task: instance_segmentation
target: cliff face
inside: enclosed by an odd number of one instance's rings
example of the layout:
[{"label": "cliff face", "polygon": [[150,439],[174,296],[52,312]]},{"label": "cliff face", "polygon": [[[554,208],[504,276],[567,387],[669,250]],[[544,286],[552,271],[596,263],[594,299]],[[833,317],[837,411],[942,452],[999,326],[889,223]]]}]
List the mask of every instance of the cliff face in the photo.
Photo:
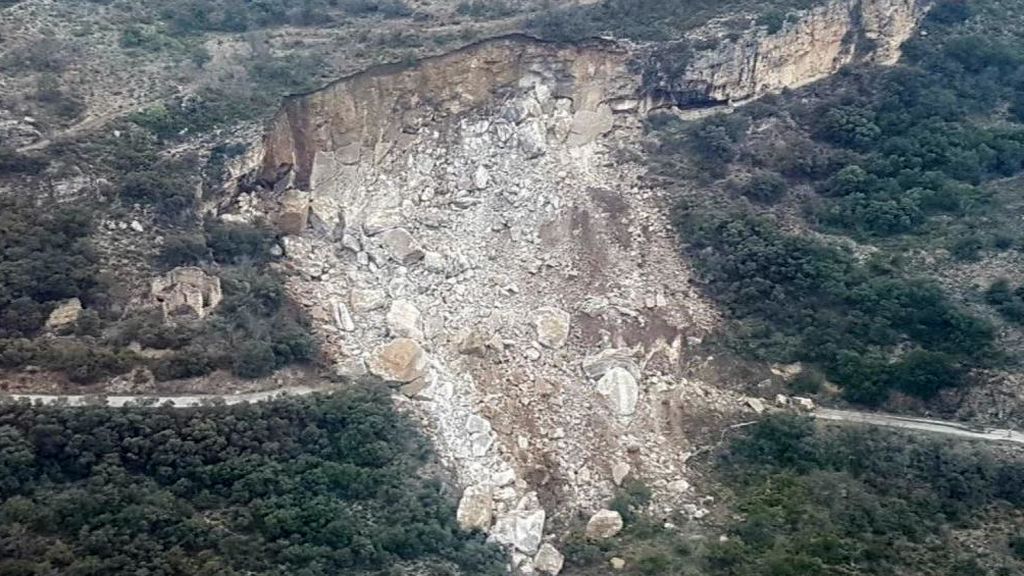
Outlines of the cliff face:
[{"label": "cliff face", "polygon": [[793,88],[827,77],[846,65],[858,60],[891,65],[899,58],[901,46],[914,31],[926,7],[921,0],[835,0],[804,14],[799,20],[787,24],[777,34],[755,32],[734,42],[727,42],[712,50],[697,54],[682,76],[668,79],[661,89],[681,95],[676,104],[684,106],[688,103],[743,101],[786,88]]},{"label": "cliff face", "polygon": [[331,152],[336,160],[350,166],[400,147],[410,134],[516,91],[542,84],[551,88],[553,98],[569,100],[583,134],[575,139],[582,144],[598,129],[585,124],[608,124],[607,114],[670,105],[686,108],[745,101],[780,89],[800,86],[827,76],[855,60],[891,64],[899,57],[899,47],[913,32],[925,9],[923,0],[835,0],[809,11],[774,34],[756,29],[734,40],[722,40],[715,48],[695,53],[685,67],[668,61],[668,67],[685,71],[659,74],[657,82],[644,81],[643,56],[610,42],[594,42],[578,45],[547,43],[519,35],[490,40],[411,65],[376,68],[341,80],[317,92],[288,99],[266,133],[262,177],[272,180],[279,178],[281,166],[294,167],[294,184],[308,190],[316,152]]}]

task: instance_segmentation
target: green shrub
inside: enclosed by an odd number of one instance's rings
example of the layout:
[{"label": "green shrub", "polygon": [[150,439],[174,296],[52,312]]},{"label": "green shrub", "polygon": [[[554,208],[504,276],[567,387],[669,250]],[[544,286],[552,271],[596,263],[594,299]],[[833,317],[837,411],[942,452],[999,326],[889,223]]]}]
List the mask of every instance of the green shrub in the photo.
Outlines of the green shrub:
[{"label": "green shrub", "polygon": [[740,185],[740,193],[744,196],[756,202],[768,204],[774,203],[781,199],[786,193],[786,182],[782,177],[774,173],[766,172],[757,172],[752,175]]}]

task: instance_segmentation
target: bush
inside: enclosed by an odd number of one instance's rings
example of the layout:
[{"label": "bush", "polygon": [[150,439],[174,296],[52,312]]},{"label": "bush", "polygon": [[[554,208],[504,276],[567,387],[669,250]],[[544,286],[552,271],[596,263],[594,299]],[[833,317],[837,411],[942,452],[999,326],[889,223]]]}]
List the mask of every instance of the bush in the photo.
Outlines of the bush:
[{"label": "bush", "polygon": [[768,204],[775,203],[785,195],[786,191],[786,182],[782,177],[774,173],[766,172],[756,172],[740,185],[740,193],[744,196],[756,202]]}]

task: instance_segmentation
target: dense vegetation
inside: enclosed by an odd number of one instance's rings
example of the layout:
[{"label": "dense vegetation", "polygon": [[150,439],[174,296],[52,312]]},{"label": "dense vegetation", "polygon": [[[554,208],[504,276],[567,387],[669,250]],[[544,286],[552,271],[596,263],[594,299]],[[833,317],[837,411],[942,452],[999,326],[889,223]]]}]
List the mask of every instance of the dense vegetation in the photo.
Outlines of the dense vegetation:
[{"label": "dense vegetation", "polygon": [[81,575],[147,574],[160,575],[395,574],[399,566],[416,564],[423,574],[501,574],[501,558],[477,536],[457,531],[453,503],[438,480],[422,473],[430,458],[424,441],[407,421],[395,413],[384,393],[353,389],[322,397],[283,400],[265,404],[196,409],[143,408],[116,410],[101,408],[48,408],[17,404],[0,406],[0,574],[25,576],[58,574]]},{"label": "dense vegetation", "polygon": [[778,30],[790,12],[815,6],[815,0],[739,0],[728,2],[720,0],[602,0],[598,2],[545,11],[531,19],[527,28],[542,37],[558,40],[574,40],[602,36],[609,36],[642,40],[677,40],[688,30],[701,26],[714,18],[741,15],[758,16],[758,21],[773,32]]},{"label": "dense vegetation", "polygon": [[[751,428],[748,433],[733,440],[715,468],[725,488],[720,496],[737,515],[724,526],[727,539],[715,541],[669,530],[642,516],[627,517],[627,528],[618,540],[597,544],[576,540],[568,547],[569,575],[595,573],[614,554],[627,559],[626,575],[778,576],[932,574],[972,576],[1020,574],[1024,567],[1024,548],[1014,519],[1024,505],[1024,458],[1019,454],[996,455],[983,447],[924,439],[872,428],[816,428],[811,420],[776,415]],[[643,506],[644,500],[635,487],[618,499]]]},{"label": "dense vegetation", "polygon": [[[881,403],[893,389],[928,399],[944,388],[961,386],[969,369],[992,362],[994,331],[987,323],[964,312],[929,279],[909,273],[903,255],[908,248],[946,251],[955,259],[976,259],[993,250],[1017,249],[1020,241],[1019,219],[985,183],[1021,173],[1024,168],[1024,128],[1016,111],[1024,79],[1024,32],[1019,5],[1001,0],[946,0],[930,13],[925,25],[929,33],[907,42],[903,64],[890,69],[854,69],[820,85],[688,125],[669,118],[652,118],[651,127],[659,141],[652,154],[652,173],[667,183],[682,183],[677,223],[682,237],[704,272],[708,293],[721,303],[731,319],[729,341],[746,354],[771,361],[807,361],[820,365],[852,401]],[[829,239],[793,229],[802,227],[848,237],[877,248],[869,258]],[[711,187],[733,192],[715,200]],[[695,197],[684,192],[695,183],[702,193]],[[1007,311],[1013,299],[995,295],[1002,300]]]},{"label": "dense vegetation", "polygon": [[[201,265],[221,277],[224,299],[211,317],[166,325],[160,313],[144,309],[125,317],[113,305],[114,280],[102,275],[91,241],[93,214],[89,208],[49,207],[10,200],[0,201],[0,368],[13,369],[34,366],[65,373],[72,382],[88,384],[146,366],[159,381],[204,375],[221,368],[244,378],[265,376],[287,364],[314,360],[316,351],[306,318],[285,296],[282,278],[266,267],[277,238],[268,227],[206,221],[201,232],[168,236],[156,263],[164,269],[182,265]],[[85,309],[74,324],[47,336],[42,335],[44,322],[57,304],[69,298],[80,298]],[[181,197],[163,191],[157,171],[150,181],[145,172],[130,173],[125,182],[150,182],[154,197],[164,200]],[[146,358],[128,350],[133,343],[165,353],[157,358]]]}]

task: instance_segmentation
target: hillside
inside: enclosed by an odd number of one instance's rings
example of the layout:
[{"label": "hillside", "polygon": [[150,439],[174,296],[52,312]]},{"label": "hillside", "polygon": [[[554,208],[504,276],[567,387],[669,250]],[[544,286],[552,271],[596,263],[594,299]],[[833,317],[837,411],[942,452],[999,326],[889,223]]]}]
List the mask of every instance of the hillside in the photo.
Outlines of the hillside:
[{"label": "hillside", "polygon": [[[856,451],[868,435],[778,416],[824,405],[947,418],[1011,429],[1021,411],[1020,190],[1024,168],[1024,13],[1010,0],[804,0],[532,2],[175,0],[169,3],[23,0],[0,9],[0,391],[47,399],[48,407],[19,407],[10,425],[26,435],[24,419],[64,413],[58,397],[124,396],[216,399],[253,392],[387,390],[392,406],[375,395],[375,415],[417,423],[434,453],[402,468],[402,474],[444,479],[422,505],[444,542],[403,558],[397,545],[360,570],[472,572],[478,544],[468,532],[484,532],[516,573],[606,573],[609,561],[628,574],[773,574],[1012,573],[1020,569],[1012,539],[1020,496],[1005,480],[1018,461],[1011,451],[960,448],[882,434],[874,455]],[[297,531],[293,550],[248,560],[220,550],[224,573],[302,569],[314,574],[355,565],[320,533]],[[201,414],[208,419],[273,420],[276,409],[334,418],[319,396],[239,408],[129,408],[124,414]],[[832,481],[857,501],[830,507]],[[46,468],[45,445],[16,441]],[[106,410],[77,407],[70,418],[110,418]],[[245,540],[271,537],[263,525],[247,524]],[[920,520],[904,523],[878,512],[888,506]],[[879,477],[908,474],[907,485],[886,487]],[[979,470],[959,492],[950,487],[973,466]],[[190,495],[175,494],[179,507],[205,508]],[[156,476],[156,493],[179,480]],[[863,469],[831,457],[863,458]]]}]

